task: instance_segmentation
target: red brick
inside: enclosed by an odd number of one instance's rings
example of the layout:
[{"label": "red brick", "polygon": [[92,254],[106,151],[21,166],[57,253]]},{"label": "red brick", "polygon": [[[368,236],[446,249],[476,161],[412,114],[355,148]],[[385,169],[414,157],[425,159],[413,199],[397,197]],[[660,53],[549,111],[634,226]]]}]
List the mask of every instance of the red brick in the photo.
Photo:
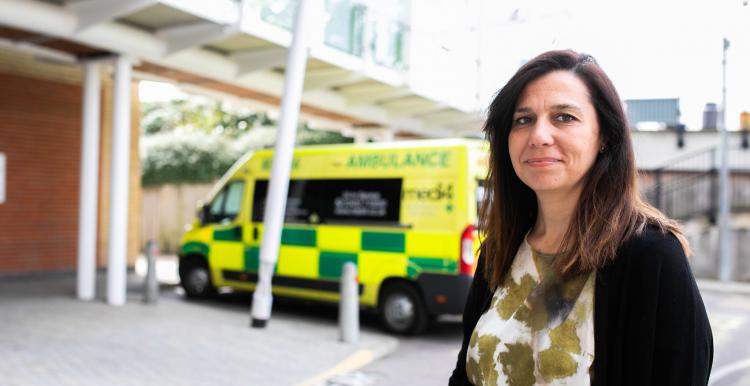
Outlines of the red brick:
[{"label": "red brick", "polygon": [[21,272],[66,269],[74,269],[76,262],[78,215],[81,127],[81,90],[79,86],[32,78],[0,73],[0,82],[3,86],[3,92],[0,98],[0,151],[6,154],[6,202],[0,205],[0,272]]}]

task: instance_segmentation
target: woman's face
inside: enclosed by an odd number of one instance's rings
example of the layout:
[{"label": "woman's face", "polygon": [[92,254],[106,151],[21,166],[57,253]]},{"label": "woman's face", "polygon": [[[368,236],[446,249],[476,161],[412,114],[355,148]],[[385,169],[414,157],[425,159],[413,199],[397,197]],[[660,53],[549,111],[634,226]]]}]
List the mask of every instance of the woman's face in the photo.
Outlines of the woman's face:
[{"label": "woman's face", "polygon": [[509,138],[509,153],[515,172],[523,182],[538,194],[551,192],[579,194],[584,177],[593,164],[600,148],[600,138],[599,127],[595,109],[591,102],[587,87],[573,72],[560,70],[549,73],[529,83],[520,96],[515,108]]}]

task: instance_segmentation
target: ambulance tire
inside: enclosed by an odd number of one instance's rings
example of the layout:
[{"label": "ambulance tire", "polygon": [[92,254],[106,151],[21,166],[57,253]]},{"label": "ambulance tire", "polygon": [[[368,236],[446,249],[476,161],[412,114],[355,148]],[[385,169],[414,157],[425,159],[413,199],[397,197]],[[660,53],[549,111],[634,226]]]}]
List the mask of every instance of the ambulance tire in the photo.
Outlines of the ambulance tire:
[{"label": "ambulance tire", "polygon": [[415,335],[424,331],[428,326],[430,319],[425,305],[421,295],[417,288],[409,283],[401,281],[389,282],[382,291],[378,305],[378,309],[381,320],[386,330],[393,333],[404,335]]},{"label": "ambulance tire", "polygon": [[209,298],[216,294],[216,290],[211,281],[210,272],[207,262],[202,256],[188,256],[179,260],[179,268],[180,284],[184,290],[187,297],[198,299]]}]

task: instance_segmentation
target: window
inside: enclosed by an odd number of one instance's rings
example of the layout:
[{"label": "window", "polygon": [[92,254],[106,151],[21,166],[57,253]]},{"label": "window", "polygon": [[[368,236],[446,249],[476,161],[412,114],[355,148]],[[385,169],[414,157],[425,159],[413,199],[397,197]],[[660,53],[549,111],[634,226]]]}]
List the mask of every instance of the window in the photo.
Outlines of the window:
[{"label": "window", "polygon": [[244,181],[233,181],[228,184],[213,200],[210,205],[208,223],[227,223],[232,221],[238,214],[240,210],[242,201],[242,197],[244,189]]},{"label": "window", "polygon": [[[327,179],[325,180],[291,180],[287,200],[285,218],[285,223],[327,223],[399,225],[400,203],[402,179]],[[268,189],[268,180],[257,180],[254,191],[252,221],[257,222],[263,221],[265,201]]]},{"label": "window", "polygon": [[229,184],[226,190],[226,201],[224,207],[224,215],[232,218],[232,219],[236,217],[240,210],[242,202],[242,197],[244,189],[244,182],[239,181]]},{"label": "window", "polygon": [[224,202],[226,195],[226,191],[224,188],[214,199],[211,203],[210,208],[210,213],[211,219],[217,218],[221,216],[223,212],[223,208]]},{"label": "window", "polygon": [[324,42],[329,46],[359,57],[363,55],[364,31],[364,25],[366,21],[366,7],[358,1],[346,0],[326,0],[326,6],[327,12],[330,17],[325,28]]}]

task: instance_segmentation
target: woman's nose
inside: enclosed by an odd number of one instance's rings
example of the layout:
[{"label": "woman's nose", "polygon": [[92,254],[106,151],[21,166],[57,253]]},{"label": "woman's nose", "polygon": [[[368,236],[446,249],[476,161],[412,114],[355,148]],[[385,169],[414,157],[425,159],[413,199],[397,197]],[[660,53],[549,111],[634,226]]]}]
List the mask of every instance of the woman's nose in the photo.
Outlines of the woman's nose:
[{"label": "woman's nose", "polygon": [[531,130],[529,140],[529,146],[534,147],[551,146],[554,142],[551,124],[545,120],[537,120]]}]

